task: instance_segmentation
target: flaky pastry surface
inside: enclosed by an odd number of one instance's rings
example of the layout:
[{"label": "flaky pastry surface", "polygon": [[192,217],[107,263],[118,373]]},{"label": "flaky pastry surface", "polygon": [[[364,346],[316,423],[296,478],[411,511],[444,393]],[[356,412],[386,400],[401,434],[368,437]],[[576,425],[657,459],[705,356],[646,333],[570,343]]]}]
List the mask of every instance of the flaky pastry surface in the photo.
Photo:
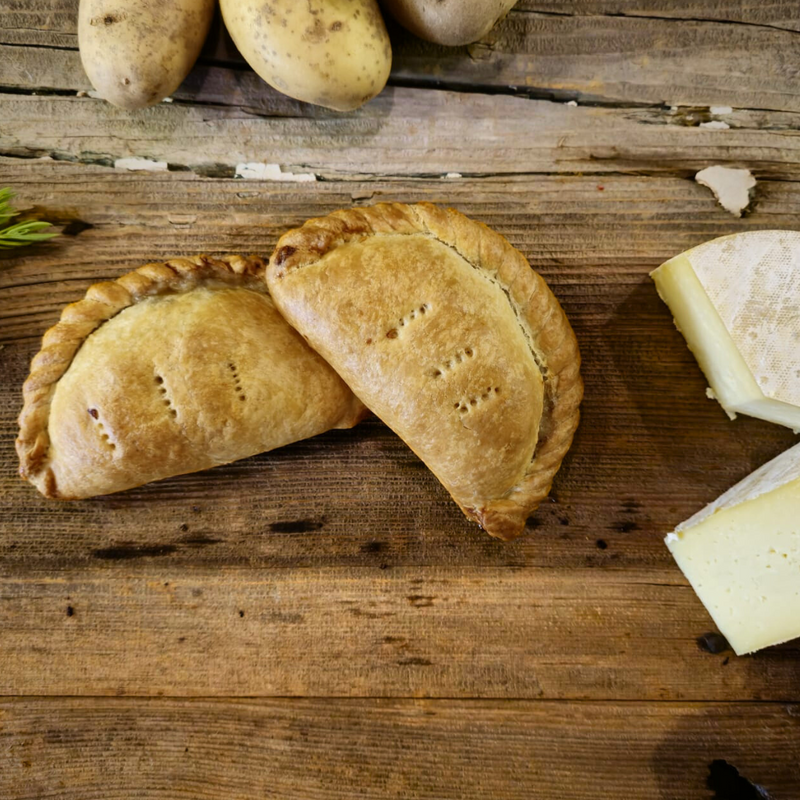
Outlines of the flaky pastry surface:
[{"label": "flaky pastry surface", "polygon": [[308,222],[281,237],[266,273],[270,291],[282,313],[330,363],[365,404],[408,443],[447,488],[464,513],[497,538],[512,539],[524,529],[526,519],[548,493],[578,424],[582,389],[578,344],[559,302],[523,256],[499,234],[457,212],[428,204],[407,205],[396,203],[340,211]]},{"label": "flaky pastry surface", "polygon": [[259,257],[197,257],[148,264],[114,281],[92,285],[82,300],[65,308],[58,323],[46,333],[25,385],[17,446],[21,474],[49,498],[74,499],[120,491],[172,475],[197,471],[275,448],[338,427],[351,427],[366,411],[334,371],[291,328],[276,309],[263,280],[265,264]]}]

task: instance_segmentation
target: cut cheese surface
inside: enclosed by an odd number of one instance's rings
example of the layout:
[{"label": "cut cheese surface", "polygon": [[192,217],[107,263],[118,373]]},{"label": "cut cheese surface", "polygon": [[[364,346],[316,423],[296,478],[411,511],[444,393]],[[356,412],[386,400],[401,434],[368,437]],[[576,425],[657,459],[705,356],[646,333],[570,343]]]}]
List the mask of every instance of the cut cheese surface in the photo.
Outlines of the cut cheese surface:
[{"label": "cut cheese surface", "polygon": [[739,655],[800,637],[800,445],[797,445],[753,473],[667,536],[666,544],[721,632]]},{"label": "cut cheese surface", "polygon": [[732,418],[739,412],[800,430],[800,233],[788,231],[753,231],[719,238],[682,253],[664,264],[652,273],[658,292],[672,312],[677,326],[681,331],[709,381],[711,392]]}]

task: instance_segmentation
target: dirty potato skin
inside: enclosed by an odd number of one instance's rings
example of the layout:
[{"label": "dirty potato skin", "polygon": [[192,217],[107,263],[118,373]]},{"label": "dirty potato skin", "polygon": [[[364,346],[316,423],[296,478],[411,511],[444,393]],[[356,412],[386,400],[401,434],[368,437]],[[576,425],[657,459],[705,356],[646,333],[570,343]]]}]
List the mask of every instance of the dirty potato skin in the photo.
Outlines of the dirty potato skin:
[{"label": "dirty potato skin", "polygon": [[80,0],[78,27],[79,47],[84,70],[100,96],[112,104],[127,109],[137,109],[157,103],[177,89],[196,61],[210,26],[214,11],[214,0]]},{"label": "dirty potato skin", "polygon": [[479,40],[490,31],[499,20],[503,18],[518,0],[382,0],[382,4],[387,11],[395,17],[400,24],[419,37],[435,43],[451,46],[465,45]]},{"label": "dirty potato skin", "polygon": [[383,90],[391,67],[391,47],[387,32],[376,0],[221,0],[220,5],[225,24],[238,49],[259,76],[276,89],[296,99],[341,111],[354,110]]}]

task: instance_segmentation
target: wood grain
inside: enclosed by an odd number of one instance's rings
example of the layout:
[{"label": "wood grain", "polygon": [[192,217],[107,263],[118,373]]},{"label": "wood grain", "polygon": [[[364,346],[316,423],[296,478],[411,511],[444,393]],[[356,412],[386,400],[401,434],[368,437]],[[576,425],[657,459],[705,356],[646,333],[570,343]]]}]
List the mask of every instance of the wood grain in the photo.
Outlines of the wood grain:
[{"label": "wood grain", "polygon": [[[395,60],[390,89],[356,113],[338,114],[296,102],[268,88],[245,65],[217,21],[199,63],[170,103],[128,115],[90,96],[76,49],[76,0],[0,0],[0,186],[12,185],[28,217],[54,220],[64,234],[47,245],[0,256],[0,694],[28,696],[0,698],[0,797],[7,798],[378,798],[710,798],[709,768],[736,769],[780,800],[800,795],[798,642],[741,659],[707,646],[714,625],[662,545],[663,533],[795,440],[790,431],[745,417],[733,423],[704,395],[705,381],[647,276],[668,257],[708,239],[740,230],[800,228],[800,103],[795,81],[800,17],[795,0],[523,0],[496,31],[476,46],[446,50],[419,42],[392,26]],[[467,524],[426,468],[377,420],[216,470],[82,503],[47,503],[19,479],[13,446],[21,385],[42,333],[91,283],[178,253],[269,252],[280,233],[315,214],[385,199],[430,200],[456,206],[506,235],[545,276],[570,315],[582,348],[587,392],[579,434],[550,499],[530,520],[527,534],[509,547]],[[695,171],[714,163],[750,168],[759,181],[747,217],[736,221],[693,178]],[[238,164],[277,164],[287,173],[314,173],[314,183],[234,179]],[[167,162],[162,172],[128,172],[113,165],[128,156]]]},{"label": "wood grain", "polygon": [[[516,180],[323,182],[313,185],[202,179],[188,173],[134,174],[62,163],[6,159],[0,163],[0,185],[11,182],[36,215],[58,220],[80,232],[0,262],[0,364],[7,379],[0,383],[0,511],[6,536],[0,537],[0,557],[9,569],[65,570],[96,565],[95,552],[109,547],[170,548],[170,565],[259,567],[421,565],[671,568],[672,562],[661,540],[666,532],[793,441],[789,430],[744,417],[733,423],[705,395],[705,381],[653,287],[647,273],[675,253],[707,239],[745,228],[795,227],[800,191],[794,182],[763,182],[755,211],[742,222],[721,211],[708,191],[687,180],[633,177],[604,179],[540,177]],[[77,503],[48,503],[18,478],[13,445],[22,382],[43,331],[54,323],[62,306],[79,298],[90,283],[118,275],[149,260],[194,252],[270,252],[282,230],[351,202],[430,199],[451,204],[504,232],[544,275],[566,307],[584,353],[585,397],[582,426],[550,500],[531,518],[529,534],[510,546],[500,545],[466,522],[440,485],[400,441],[375,420],[348,432],[336,432],[204,474],[173,479],[112,497]]]},{"label": "wood grain", "polygon": [[714,771],[735,769],[778,799],[800,795],[800,706],[776,704],[679,704],[518,702],[261,700],[209,701],[60,698],[0,700],[0,792],[5,800],[116,798],[175,800],[188,797],[233,800],[382,798],[441,800],[477,798],[561,800],[650,800],[657,797],[708,800],[710,764],[725,761]]},{"label": "wood grain", "polygon": [[[711,13],[696,10],[700,6],[650,1],[625,10],[596,3],[559,4],[555,12],[548,4],[526,3],[516,9],[479,43],[461,48],[435,47],[409,36],[394,25],[392,84],[456,86],[468,92],[502,89],[565,100],[656,105],[726,105],[741,108],[800,111],[795,88],[796,74],[793,59],[784,57],[797,49],[798,13],[788,2],[769,4],[760,11],[732,2],[720,4]],[[0,44],[76,48],[77,0],[57,0],[44,6],[24,0],[1,0],[0,5]],[[210,59],[243,65],[219,22],[215,27],[206,49]]]},{"label": "wood grain", "polygon": [[[750,658],[733,658],[730,651],[713,655],[696,642],[712,625],[694,592],[676,570],[564,570],[445,567],[265,569],[171,569],[166,546],[160,553],[122,547],[97,552],[98,559],[118,563],[62,575],[18,573],[0,578],[0,624],[2,628],[4,668],[0,677],[0,694],[57,695],[494,697],[544,699],[798,700],[800,643],[786,644]],[[132,565],[135,557],[159,566]]]}]

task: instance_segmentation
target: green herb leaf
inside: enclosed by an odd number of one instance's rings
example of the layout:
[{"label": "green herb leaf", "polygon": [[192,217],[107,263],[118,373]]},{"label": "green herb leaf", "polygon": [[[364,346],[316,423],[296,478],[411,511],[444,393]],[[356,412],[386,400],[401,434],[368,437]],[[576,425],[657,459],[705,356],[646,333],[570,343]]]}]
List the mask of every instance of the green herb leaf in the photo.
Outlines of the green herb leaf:
[{"label": "green herb leaf", "polygon": [[11,206],[11,200],[14,196],[11,188],[1,188],[0,193],[0,250],[23,246],[48,240],[58,235],[57,233],[41,233],[45,229],[51,227],[50,223],[43,221],[24,221],[8,225],[9,221],[18,214]]}]

